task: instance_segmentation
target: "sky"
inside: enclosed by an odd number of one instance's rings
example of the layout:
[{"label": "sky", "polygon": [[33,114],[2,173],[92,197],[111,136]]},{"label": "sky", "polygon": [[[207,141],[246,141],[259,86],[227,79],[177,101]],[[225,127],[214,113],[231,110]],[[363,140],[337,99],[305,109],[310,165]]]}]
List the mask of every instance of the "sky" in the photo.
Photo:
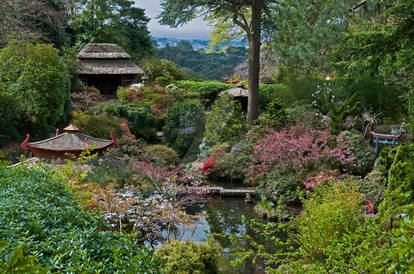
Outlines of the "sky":
[{"label": "sky", "polygon": [[208,35],[211,29],[200,17],[196,19],[179,28],[171,28],[167,26],[160,25],[157,21],[156,17],[161,11],[160,0],[135,0],[135,6],[145,9],[146,16],[152,19],[151,20],[148,25],[148,28],[152,36],[156,37],[186,39],[191,40],[195,39],[202,40],[210,40]]}]

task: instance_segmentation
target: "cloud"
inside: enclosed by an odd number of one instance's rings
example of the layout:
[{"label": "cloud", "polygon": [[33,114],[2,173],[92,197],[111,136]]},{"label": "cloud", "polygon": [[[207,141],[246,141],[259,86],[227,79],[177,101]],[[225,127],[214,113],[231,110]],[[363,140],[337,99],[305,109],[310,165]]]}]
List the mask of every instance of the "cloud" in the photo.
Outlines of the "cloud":
[{"label": "cloud", "polygon": [[212,28],[208,26],[206,22],[201,19],[203,18],[198,18],[192,21],[181,27],[175,28],[171,28],[167,26],[160,25],[157,21],[156,17],[162,10],[160,4],[160,0],[135,0],[135,6],[145,9],[146,15],[151,18],[151,20],[148,25],[148,28],[152,36],[158,37],[162,37],[184,39],[201,39],[205,40],[210,39],[208,35]]}]

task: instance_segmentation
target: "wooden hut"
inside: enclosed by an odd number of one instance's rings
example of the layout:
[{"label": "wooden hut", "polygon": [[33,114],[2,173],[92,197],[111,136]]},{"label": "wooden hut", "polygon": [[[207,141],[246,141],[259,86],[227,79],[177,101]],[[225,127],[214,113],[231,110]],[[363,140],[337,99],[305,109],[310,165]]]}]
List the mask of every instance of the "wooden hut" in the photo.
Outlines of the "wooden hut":
[{"label": "wooden hut", "polygon": [[88,86],[95,86],[104,95],[114,95],[119,86],[126,86],[138,82],[144,71],[130,60],[130,55],[125,52],[119,45],[106,43],[89,43],[81,50],[77,56],[81,64],[81,67],[79,73],[80,80]]},{"label": "wooden hut", "polygon": [[224,94],[229,94],[233,96],[236,101],[237,99],[240,103],[242,107],[242,111],[245,112],[247,112],[248,104],[248,90],[242,83],[238,83],[235,88],[230,89],[226,90],[220,92],[218,96],[222,96]]}]

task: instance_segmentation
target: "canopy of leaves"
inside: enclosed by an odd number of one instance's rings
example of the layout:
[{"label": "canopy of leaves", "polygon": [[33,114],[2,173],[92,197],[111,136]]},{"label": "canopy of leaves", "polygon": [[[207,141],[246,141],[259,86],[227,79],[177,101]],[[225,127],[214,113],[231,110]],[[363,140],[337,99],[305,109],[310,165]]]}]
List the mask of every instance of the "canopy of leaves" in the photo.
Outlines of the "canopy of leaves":
[{"label": "canopy of leaves", "polygon": [[9,101],[9,105],[3,106],[8,117],[14,116],[11,120],[12,126],[19,130],[20,134],[29,132],[39,134],[45,134],[59,122],[63,117],[70,101],[69,93],[70,85],[69,76],[65,66],[61,61],[56,50],[51,45],[41,44],[34,45],[30,43],[24,43],[15,41],[11,41],[8,46],[0,51],[0,94],[5,97]]},{"label": "canopy of leaves", "polygon": [[99,0],[95,1],[78,1],[72,9],[72,17],[69,25],[73,41],[80,49],[85,43],[94,42],[117,43],[126,50],[136,59],[152,55],[153,53],[153,46],[147,29],[147,25],[149,18],[145,16],[144,10],[134,6],[134,1],[126,0]]}]

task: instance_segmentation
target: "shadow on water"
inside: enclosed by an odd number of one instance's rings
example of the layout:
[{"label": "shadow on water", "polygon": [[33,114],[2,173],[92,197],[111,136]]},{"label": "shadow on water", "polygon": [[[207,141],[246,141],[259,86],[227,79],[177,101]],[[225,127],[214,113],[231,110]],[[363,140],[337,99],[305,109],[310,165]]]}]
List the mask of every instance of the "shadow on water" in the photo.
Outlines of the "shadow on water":
[{"label": "shadow on water", "polygon": [[[202,214],[205,216],[200,218],[192,228],[184,227],[180,227],[174,234],[174,238],[182,240],[192,239],[196,242],[200,242],[206,239],[213,234],[219,234],[228,236],[233,234],[238,235],[248,235],[254,239],[260,241],[253,231],[251,231],[242,217],[244,215],[246,220],[258,217],[254,213],[254,204],[244,202],[244,198],[238,197],[225,197],[215,196],[210,201],[194,206],[188,207],[186,211],[190,214]],[[234,259],[236,249],[244,248],[249,250],[248,242],[243,239],[239,242],[235,243],[224,237],[214,237],[224,249],[223,255],[219,261],[219,265],[221,273],[264,273],[264,269],[263,264],[258,263],[254,264],[250,261],[236,268],[230,267],[230,261]]]}]

